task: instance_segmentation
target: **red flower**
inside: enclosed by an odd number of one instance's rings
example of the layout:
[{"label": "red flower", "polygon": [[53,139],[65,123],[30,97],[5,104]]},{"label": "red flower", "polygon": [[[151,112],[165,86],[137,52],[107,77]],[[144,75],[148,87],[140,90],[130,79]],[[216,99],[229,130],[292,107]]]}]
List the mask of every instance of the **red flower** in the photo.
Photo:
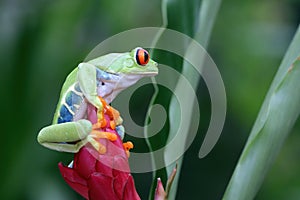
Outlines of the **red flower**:
[{"label": "red flower", "polygon": [[[65,166],[61,163],[58,164],[61,173],[64,179],[69,185],[73,189],[85,198],[89,200],[135,200],[140,198],[136,191],[133,178],[130,173],[127,154],[123,146],[122,140],[114,129],[112,129],[110,123],[107,123],[106,127],[99,129],[102,131],[113,133],[117,135],[117,140],[113,141],[113,142],[107,139],[99,139],[99,142],[106,147],[106,152],[102,155],[89,144],[81,148],[79,152],[75,154],[73,164],[71,167]],[[97,122],[96,113],[94,107],[89,106],[88,119],[93,123]],[[109,116],[105,112],[104,116],[106,120],[109,120]]]}]

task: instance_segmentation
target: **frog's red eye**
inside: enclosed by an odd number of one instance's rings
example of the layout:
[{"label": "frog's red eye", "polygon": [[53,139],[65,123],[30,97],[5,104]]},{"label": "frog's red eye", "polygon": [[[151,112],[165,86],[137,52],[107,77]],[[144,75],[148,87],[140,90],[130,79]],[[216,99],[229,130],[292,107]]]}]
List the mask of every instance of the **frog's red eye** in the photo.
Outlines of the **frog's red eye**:
[{"label": "frog's red eye", "polygon": [[145,50],[141,48],[139,49],[137,49],[135,57],[136,59],[137,64],[142,65],[146,65],[149,61],[150,57],[149,59],[149,53]]}]

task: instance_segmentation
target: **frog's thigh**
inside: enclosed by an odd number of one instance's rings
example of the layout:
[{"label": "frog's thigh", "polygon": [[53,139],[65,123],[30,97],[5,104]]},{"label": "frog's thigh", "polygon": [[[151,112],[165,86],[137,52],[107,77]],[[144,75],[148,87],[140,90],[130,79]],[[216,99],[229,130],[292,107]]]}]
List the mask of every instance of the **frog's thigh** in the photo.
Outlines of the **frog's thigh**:
[{"label": "frog's thigh", "polygon": [[81,140],[87,137],[87,136],[92,130],[92,125],[90,121],[84,119],[74,122],[69,122],[58,124],[51,125],[44,128],[40,131],[38,135],[38,139],[39,143],[50,142],[72,142],[76,141]]}]

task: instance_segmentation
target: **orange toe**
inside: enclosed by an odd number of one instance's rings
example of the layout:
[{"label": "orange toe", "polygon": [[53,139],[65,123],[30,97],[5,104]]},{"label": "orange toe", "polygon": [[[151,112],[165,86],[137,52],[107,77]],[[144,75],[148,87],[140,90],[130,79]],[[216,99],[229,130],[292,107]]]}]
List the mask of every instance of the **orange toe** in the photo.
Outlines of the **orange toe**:
[{"label": "orange toe", "polygon": [[110,125],[111,129],[115,130],[116,126],[116,125],[115,121],[110,121]]},{"label": "orange toe", "polygon": [[98,122],[94,124],[93,123],[92,128],[93,130],[100,129],[101,128],[101,124],[102,123]]},{"label": "orange toe", "polygon": [[92,130],[91,135],[93,135],[94,138],[99,139],[104,138],[102,139],[107,139],[111,141],[115,141],[117,139],[117,135],[113,133],[109,132],[100,131],[94,130]]},{"label": "orange toe", "polygon": [[[107,135],[107,139],[111,140],[109,141],[113,141],[117,140],[117,135],[113,133],[111,133]],[[107,133],[109,133],[108,131]]]}]

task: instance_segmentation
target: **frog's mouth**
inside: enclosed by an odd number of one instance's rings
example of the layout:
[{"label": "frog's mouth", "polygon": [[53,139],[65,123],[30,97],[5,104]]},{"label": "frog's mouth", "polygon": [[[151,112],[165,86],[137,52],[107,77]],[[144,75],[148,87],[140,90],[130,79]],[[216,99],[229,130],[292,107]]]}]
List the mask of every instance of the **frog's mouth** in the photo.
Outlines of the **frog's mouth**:
[{"label": "frog's mouth", "polygon": [[147,72],[141,73],[136,73],[137,75],[141,75],[146,77],[147,76],[154,76],[158,74],[158,71],[151,71]]},{"label": "frog's mouth", "polygon": [[137,68],[132,70],[132,71],[129,72],[125,75],[139,75],[145,77],[154,76],[158,74],[158,71],[157,64],[153,65],[149,66],[150,67],[145,66],[146,70]]},{"label": "frog's mouth", "polygon": [[[133,77],[134,75],[146,77],[149,76],[154,76],[158,74],[158,70],[154,70],[152,71],[143,72],[139,71],[131,71],[131,72],[126,74],[126,76],[132,75]],[[124,76],[125,74],[118,73],[108,72],[106,73],[108,73],[115,76]]]}]

